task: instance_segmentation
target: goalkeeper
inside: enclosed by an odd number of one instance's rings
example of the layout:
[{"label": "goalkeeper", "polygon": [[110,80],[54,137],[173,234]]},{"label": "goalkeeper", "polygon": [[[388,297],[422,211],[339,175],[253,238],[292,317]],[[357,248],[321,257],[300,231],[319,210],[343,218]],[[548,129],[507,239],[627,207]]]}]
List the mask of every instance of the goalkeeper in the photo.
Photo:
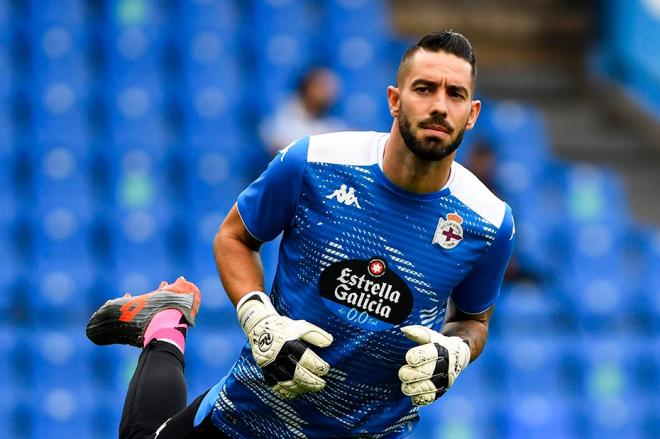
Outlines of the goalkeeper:
[{"label": "goalkeeper", "polygon": [[[176,385],[185,390],[182,374],[186,327],[194,322],[196,293],[171,292],[179,287],[166,285],[151,295],[111,300],[95,314],[87,329],[90,338],[100,344],[123,343],[145,346],[123,410],[122,433],[123,437],[200,437],[285,438],[350,437],[398,438],[412,432],[418,420],[418,408],[439,399],[483,349],[493,308],[513,246],[514,228],[510,208],[453,159],[465,132],[474,126],[482,104],[474,98],[476,66],[470,43],[460,33],[442,32],[427,35],[403,54],[395,84],[387,89],[388,105],[394,119],[390,133],[364,132],[331,133],[302,139],[281,150],[263,174],[241,193],[215,238],[214,251],[219,272],[248,341],[228,375],[186,409],[171,388]],[[266,294],[258,252],[260,244],[282,234],[277,272],[270,294]],[[189,292],[195,287],[177,280]]]}]

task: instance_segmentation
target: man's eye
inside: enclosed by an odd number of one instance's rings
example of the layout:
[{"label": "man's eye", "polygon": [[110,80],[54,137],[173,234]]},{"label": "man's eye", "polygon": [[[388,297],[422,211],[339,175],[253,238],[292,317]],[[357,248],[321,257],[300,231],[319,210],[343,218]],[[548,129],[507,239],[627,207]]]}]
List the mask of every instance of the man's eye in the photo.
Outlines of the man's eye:
[{"label": "man's eye", "polygon": [[416,90],[419,93],[427,93],[429,92],[429,88],[427,87],[417,87]]}]

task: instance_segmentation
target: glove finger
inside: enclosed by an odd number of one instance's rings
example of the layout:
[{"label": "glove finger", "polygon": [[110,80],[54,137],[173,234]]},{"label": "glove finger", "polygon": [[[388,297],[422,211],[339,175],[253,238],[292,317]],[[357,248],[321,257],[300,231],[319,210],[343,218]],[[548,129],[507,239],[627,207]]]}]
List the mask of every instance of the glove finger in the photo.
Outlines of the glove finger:
[{"label": "glove finger", "polygon": [[408,325],[400,328],[401,330],[407,338],[419,344],[423,344],[432,343],[434,333],[438,334],[433,331],[425,326],[417,325]]},{"label": "glove finger", "polygon": [[280,397],[284,399],[292,399],[296,398],[300,394],[294,381],[290,379],[290,381],[279,382],[271,387],[274,393],[275,393]]},{"label": "glove finger", "polygon": [[438,359],[438,348],[433,344],[425,344],[420,346],[415,347],[408,350],[405,358],[407,363],[413,366],[417,366],[422,365],[429,362],[436,362]]},{"label": "glove finger", "polygon": [[330,368],[329,364],[322,359],[314,352],[310,349],[306,349],[302,356],[298,361],[299,365],[303,367],[318,377],[326,375],[329,372]]},{"label": "glove finger", "polygon": [[411,383],[429,379],[432,377],[435,370],[435,364],[430,362],[429,363],[419,366],[414,367],[409,365],[405,365],[400,368],[398,372],[399,379],[404,383]]},{"label": "glove finger", "polygon": [[431,380],[423,380],[418,382],[408,383],[402,383],[401,388],[402,391],[405,395],[410,396],[425,394],[430,392],[434,394],[438,389]]},{"label": "glove finger", "polygon": [[299,364],[296,368],[293,381],[297,387],[300,393],[313,392],[317,392],[321,390],[325,387],[326,382],[321,378],[317,376]]},{"label": "glove finger", "polygon": [[297,338],[316,346],[321,347],[328,347],[333,341],[332,335],[319,327],[303,320],[299,320],[294,322]]},{"label": "glove finger", "polygon": [[416,406],[424,406],[429,404],[435,401],[436,397],[436,393],[434,392],[427,392],[429,393],[425,393],[418,395],[416,395],[412,396],[412,403]]}]

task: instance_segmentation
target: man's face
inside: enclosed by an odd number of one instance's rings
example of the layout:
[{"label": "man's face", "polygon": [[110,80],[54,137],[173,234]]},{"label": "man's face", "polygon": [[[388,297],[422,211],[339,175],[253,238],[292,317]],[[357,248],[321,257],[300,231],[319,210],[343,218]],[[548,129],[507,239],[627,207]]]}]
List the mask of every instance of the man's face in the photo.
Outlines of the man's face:
[{"label": "man's face", "polygon": [[397,88],[391,87],[388,91],[388,98],[393,115],[397,117],[399,130],[406,145],[416,156],[426,161],[439,161],[456,150],[461,143],[465,130],[473,127],[480,109],[480,101],[472,101],[472,72],[469,62],[454,55],[443,52],[430,52],[420,49],[411,58],[406,72]]}]

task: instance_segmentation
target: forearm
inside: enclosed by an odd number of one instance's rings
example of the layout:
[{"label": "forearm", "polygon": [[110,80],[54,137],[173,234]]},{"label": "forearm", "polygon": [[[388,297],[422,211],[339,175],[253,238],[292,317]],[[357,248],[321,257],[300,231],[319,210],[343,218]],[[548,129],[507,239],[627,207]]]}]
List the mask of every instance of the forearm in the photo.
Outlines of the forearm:
[{"label": "forearm", "polygon": [[488,335],[488,327],[482,323],[474,320],[465,320],[463,321],[459,321],[446,323],[441,331],[441,333],[447,336],[457,336],[467,341],[471,351],[470,361],[474,361],[481,353],[485,345]]},{"label": "forearm", "polygon": [[489,322],[493,312],[493,307],[479,314],[469,314],[462,312],[454,303],[450,298],[448,303],[446,315],[445,324],[440,332],[447,336],[457,336],[467,341],[470,347],[471,353],[471,357],[470,361],[474,361],[480,354],[485,346],[488,335],[489,326]]},{"label": "forearm", "polygon": [[251,291],[264,291],[264,274],[259,252],[259,243],[246,234],[241,221],[236,212],[234,207],[214,239],[213,249],[216,266],[225,290],[232,303],[236,305],[242,296]]}]

